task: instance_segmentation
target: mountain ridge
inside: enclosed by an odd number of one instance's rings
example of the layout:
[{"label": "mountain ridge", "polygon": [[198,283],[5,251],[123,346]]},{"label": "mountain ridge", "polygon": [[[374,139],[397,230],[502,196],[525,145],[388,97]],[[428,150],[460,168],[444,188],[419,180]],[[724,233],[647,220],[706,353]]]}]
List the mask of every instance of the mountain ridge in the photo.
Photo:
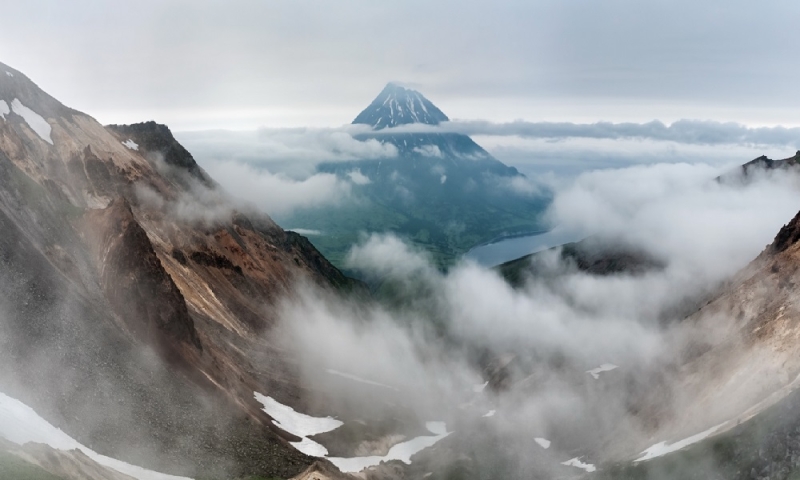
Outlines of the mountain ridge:
[{"label": "mountain ridge", "polygon": [[[0,325],[0,360],[8,367],[0,371],[0,391],[14,396],[82,443],[121,460],[173,474],[231,476],[256,474],[289,478],[315,462],[287,443],[298,439],[276,427],[252,395],[256,390],[295,404],[305,397],[294,360],[264,336],[276,322],[279,299],[298,281],[306,281],[325,289],[357,289],[359,285],[328,263],[304,237],[282,229],[266,214],[237,208],[176,141],[167,127],[151,122],[130,126],[104,127],[91,117],[62,105],[21,74],[0,63],[0,107],[9,106],[0,117],[0,280],[6,294],[0,301],[4,321]],[[204,217],[205,210],[216,210],[215,216]]]}]

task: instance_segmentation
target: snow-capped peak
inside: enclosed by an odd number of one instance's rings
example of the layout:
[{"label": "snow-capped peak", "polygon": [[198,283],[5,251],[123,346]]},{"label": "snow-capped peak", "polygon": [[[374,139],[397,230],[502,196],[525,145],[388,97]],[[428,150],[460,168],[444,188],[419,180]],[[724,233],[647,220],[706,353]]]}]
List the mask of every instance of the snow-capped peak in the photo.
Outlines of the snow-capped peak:
[{"label": "snow-capped peak", "polygon": [[368,124],[375,130],[405,124],[419,123],[435,125],[448,120],[447,116],[421,94],[414,90],[406,88],[394,83],[389,83],[370,105],[355,118],[353,124]]}]

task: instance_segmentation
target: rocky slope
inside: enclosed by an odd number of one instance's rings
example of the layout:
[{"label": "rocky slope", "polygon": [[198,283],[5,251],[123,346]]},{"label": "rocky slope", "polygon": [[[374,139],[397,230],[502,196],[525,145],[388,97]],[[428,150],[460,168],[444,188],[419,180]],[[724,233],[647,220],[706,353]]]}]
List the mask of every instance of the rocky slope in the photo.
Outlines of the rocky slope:
[{"label": "rocky slope", "polygon": [[290,478],[312,462],[286,443],[295,438],[275,428],[252,397],[256,390],[296,404],[303,395],[293,363],[280,346],[268,340],[278,298],[290,291],[295,281],[313,282],[325,288],[347,290],[359,287],[326,261],[304,237],[282,230],[268,216],[233,205],[164,126],[153,123],[105,128],[89,116],[62,105],[18,71],[0,63],[0,245],[0,285],[5,293],[0,300],[0,390],[25,402],[53,424],[101,453],[154,469],[184,475],[237,476],[249,473]]}]

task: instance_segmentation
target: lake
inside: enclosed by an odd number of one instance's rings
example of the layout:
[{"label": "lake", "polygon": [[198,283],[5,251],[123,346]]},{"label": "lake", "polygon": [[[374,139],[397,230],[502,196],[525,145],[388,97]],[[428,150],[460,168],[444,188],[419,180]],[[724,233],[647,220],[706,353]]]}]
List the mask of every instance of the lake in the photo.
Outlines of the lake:
[{"label": "lake", "polygon": [[492,243],[478,246],[473,248],[465,254],[465,258],[470,259],[484,266],[492,267],[508,261],[513,260],[528,254],[537,252],[560,245],[581,240],[584,236],[558,227],[547,232],[505,239]]}]

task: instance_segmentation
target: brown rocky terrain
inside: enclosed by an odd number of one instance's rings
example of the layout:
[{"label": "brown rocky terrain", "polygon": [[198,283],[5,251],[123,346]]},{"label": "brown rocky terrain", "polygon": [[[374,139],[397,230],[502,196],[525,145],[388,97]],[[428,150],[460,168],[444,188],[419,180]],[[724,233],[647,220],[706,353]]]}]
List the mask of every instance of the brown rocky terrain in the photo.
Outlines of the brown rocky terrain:
[{"label": "brown rocky terrain", "polygon": [[287,478],[303,471],[313,461],[287,444],[294,437],[274,427],[252,396],[255,390],[296,405],[304,398],[291,357],[269,338],[277,301],[297,281],[311,282],[326,288],[348,291],[361,288],[326,261],[304,237],[281,229],[267,216],[229,200],[172,136],[168,128],[151,122],[130,126],[103,127],[91,117],[62,105],[17,71],[0,64],[11,76],[0,76],[0,99],[10,106],[20,103],[45,119],[50,134],[15,110],[0,119],[0,283],[6,293],[0,301],[0,358],[5,366],[0,375],[0,389],[36,409],[47,420],[98,452],[143,466],[175,474],[231,477],[254,474]]}]

